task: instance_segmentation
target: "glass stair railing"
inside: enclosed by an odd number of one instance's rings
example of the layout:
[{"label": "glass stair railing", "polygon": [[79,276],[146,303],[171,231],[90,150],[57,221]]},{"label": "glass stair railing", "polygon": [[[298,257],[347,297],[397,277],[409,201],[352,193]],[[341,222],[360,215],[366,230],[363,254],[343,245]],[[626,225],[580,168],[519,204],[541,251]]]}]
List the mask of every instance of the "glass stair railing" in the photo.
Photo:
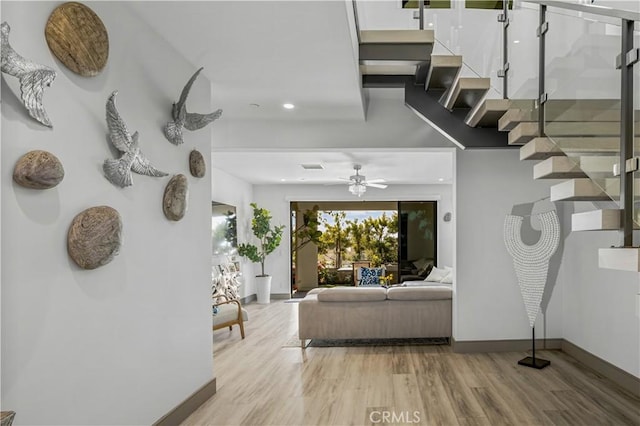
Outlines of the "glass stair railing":
[{"label": "glass stair railing", "polygon": [[[558,14],[554,8],[548,8],[546,16],[547,26],[545,50],[545,91],[547,95],[544,118],[544,132],[546,139],[556,147],[549,149],[557,154],[536,165],[533,171],[537,178],[566,179],[551,187],[551,200],[610,202],[607,208],[579,214],[575,219],[573,230],[621,229],[620,178],[615,172],[620,161],[621,119],[621,85],[620,70],[615,68],[616,60],[621,48],[621,35],[620,20],[586,13],[562,10]],[[538,130],[538,115],[535,111],[529,117],[527,132],[534,133]],[[639,147],[637,113],[638,95],[635,91],[636,119],[633,125],[635,136],[635,146]],[[634,197],[640,195],[640,185],[634,185]],[[635,45],[639,46],[640,34],[635,32]],[[634,228],[640,223],[636,211]]]}]

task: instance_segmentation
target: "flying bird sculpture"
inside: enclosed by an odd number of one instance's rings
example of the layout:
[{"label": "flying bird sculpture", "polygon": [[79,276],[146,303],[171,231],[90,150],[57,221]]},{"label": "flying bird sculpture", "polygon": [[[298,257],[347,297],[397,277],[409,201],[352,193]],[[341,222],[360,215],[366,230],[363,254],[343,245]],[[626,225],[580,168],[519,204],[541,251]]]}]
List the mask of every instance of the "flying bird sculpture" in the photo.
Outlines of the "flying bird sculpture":
[{"label": "flying bird sculpture", "polygon": [[219,109],[209,114],[200,114],[187,112],[186,107],[186,101],[192,86],[197,77],[203,68],[201,66],[194,74],[186,84],[177,103],[173,103],[172,112],[173,121],[167,123],[164,128],[164,133],[167,139],[173,144],[178,145],[183,144],[183,136],[182,131],[183,127],[191,131],[200,129],[217,119],[222,115],[222,110]]},{"label": "flying bird sculpture", "polygon": [[56,77],[56,72],[51,68],[31,61],[23,57],[19,54],[10,46],[9,41],[10,26],[7,22],[3,22],[0,26],[1,42],[1,63],[0,67],[1,71],[19,79],[22,101],[31,116],[42,124],[49,127],[53,127],[51,122],[42,104],[42,100],[44,89],[50,86],[53,81]]},{"label": "flying bird sculpture", "polygon": [[167,176],[167,174],[153,167],[139,148],[138,139],[139,135],[137,131],[132,135],[129,132],[124,121],[117,110],[115,104],[115,97],[118,91],[114,91],[110,96],[106,105],[106,118],[111,142],[119,151],[123,153],[118,160],[106,159],[103,165],[103,170],[107,179],[114,184],[123,188],[132,185],[132,178],[131,171],[144,175],[155,177]]}]

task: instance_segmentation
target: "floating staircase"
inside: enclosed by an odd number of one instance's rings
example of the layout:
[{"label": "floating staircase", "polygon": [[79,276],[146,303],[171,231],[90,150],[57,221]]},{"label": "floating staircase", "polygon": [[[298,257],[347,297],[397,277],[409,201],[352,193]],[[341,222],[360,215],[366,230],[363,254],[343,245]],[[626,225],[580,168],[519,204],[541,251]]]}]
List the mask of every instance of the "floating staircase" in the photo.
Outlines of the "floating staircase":
[{"label": "floating staircase", "polygon": [[[539,110],[534,100],[486,99],[490,86],[489,78],[473,77],[462,77],[463,57],[454,55],[432,55],[434,39],[433,30],[408,30],[404,31],[361,31],[360,59],[363,87],[403,87],[405,94],[405,104],[424,120],[463,149],[482,148],[520,148],[520,160],[537,160],[533,173],[533,179],[560,179],[564,181],[550,186],[550,201],[610,201],[619,199],[620,181],[612,175],[614,167],[619,161],[620,131],[620,101],[616,99],[548,100],[545,104],[545,133],[554,137],[540,136],[538,120]],[[621,230],[622,212],[617,209],[601,209],[572,215],[572,231]],[[640,248],[614,249],[600,249],[600,267],[640,271]],[[640,179],[634,182],[635,195],[640,196]],[[640,134],[640,122],[636,121],[634,129],[635,135]],[[640,138],[636,137],[635,142],[640,152]],[[636,111],[635,118],[640,117],[640,111]],[[564,62],[558,62],[560,68]]]}]

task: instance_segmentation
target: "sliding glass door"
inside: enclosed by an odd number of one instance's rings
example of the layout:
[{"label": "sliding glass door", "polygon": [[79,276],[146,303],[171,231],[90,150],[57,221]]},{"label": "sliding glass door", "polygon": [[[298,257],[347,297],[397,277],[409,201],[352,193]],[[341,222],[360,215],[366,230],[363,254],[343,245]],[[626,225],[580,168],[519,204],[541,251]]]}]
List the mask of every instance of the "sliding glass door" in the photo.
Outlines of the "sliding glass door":
[{"label": "sliding glass door", "polygon": [[399,235],[398,250],[400,281],[425,279],[426,275],[425,265],[430,264],[435,265],[437,261],[437,201],[400,201],[398,205],[398,215]]}]

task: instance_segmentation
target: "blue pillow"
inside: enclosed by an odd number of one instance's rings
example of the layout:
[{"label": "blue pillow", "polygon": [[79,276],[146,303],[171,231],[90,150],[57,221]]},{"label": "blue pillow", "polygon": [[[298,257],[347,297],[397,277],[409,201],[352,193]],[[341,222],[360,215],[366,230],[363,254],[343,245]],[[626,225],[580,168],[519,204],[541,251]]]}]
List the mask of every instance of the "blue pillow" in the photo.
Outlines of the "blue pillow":
[{"label": "blue pillow", "polygon": [[384,268],[372,268],[360,267],[360,273],[361,279],[359,285],[364,286],[369,286],[380,285],[380,278],[384,272]]}]

